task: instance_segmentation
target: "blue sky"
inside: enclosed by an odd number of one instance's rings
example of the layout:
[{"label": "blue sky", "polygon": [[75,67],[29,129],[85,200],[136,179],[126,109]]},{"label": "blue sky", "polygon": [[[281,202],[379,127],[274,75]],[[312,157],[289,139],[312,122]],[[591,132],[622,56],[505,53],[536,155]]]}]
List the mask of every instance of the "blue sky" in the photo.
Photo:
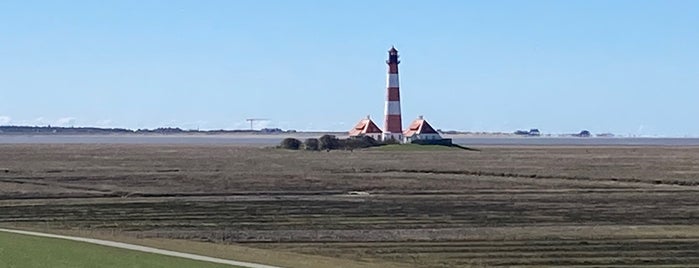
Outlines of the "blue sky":
[{"label": "blue sky", "polygon": [[476,131],[511,131],[536,127],[547,133],[573,133],[583,129],[627,135],[699,136],[699,1],[273,1],[0,1],[0,124],[93,126],[139,128],[170,127],[213,129],[246,128],[245,117],[270,118],[257,126],[304,130],[346,130],[369,113],[381,122],[385,95],[386,51],[394,44],[401,55],[400,75],[404,124],[422,114],[437,128]]}]

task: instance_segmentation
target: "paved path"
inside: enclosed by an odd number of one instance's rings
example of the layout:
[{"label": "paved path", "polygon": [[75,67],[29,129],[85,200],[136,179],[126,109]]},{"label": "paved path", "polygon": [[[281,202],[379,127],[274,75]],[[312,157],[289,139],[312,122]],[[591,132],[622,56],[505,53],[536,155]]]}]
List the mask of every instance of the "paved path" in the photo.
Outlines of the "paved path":
[{"label": "paved path", "polygon": [[0,232],[5,232],[26,235],[69,240],[82,242],[106,246],[144,252],[164,255],[184,258],[201,261],[225,264],[249,268],[281,268],[281,267],[245,262],[224,259],[192,254],[160,249],[125,243],[103,240],[78,237],[58,235],[43,233],[8,229],[0,228]]}]

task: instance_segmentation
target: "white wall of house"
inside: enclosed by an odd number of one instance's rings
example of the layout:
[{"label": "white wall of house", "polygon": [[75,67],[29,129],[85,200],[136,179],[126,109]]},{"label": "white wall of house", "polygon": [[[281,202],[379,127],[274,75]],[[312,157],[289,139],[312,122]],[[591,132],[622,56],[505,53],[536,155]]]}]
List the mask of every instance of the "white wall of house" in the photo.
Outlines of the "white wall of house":
[{"label": "white wall of house", "polygon": [[390,133],[386,132],[381,135],[381,139],[379,140],[386,141],[393,139],[399,142],[404,141],[404,137],[403,137],[402,133]]},{"label": "white wall of house", "polygon": [[408,137],[405,137],[404,141],[405,143],[409,143],[415,140],[439,140],[443,138],[438,134],[434,133],[436,134],[416,134],[412,136]]},{"label": "white wall of house", "polygon": [[368,133],[363,135],[368,136],[378,141],[382,140],[381,139],[382,134],[380,133]]}]

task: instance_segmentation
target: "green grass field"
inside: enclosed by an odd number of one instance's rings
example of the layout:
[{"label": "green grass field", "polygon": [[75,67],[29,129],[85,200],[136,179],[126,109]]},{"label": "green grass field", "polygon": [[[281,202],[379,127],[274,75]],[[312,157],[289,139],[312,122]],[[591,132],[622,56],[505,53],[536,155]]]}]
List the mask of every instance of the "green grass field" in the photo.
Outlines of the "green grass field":
[{"label": "green grass field", "polygon": [[164,267],[172,268],[177,267],[203,267],[207,268],[222,267],[233,267],[227,265],[210,263],[134,251],[65,240],[4,233],[0,233],[0,268],[49,267],[55,268],[110,267],[120,268],[125,267],[141,267],[145,268]]},{"label": "green grass field", "polygon": [[382,146],[379,147],[371,148],[372,150],[385,151],[441,151],[445,151],[458,150],[458,148],[454,148],[446,146],[438,145],[429,145],[407,144],[390,144]]}]

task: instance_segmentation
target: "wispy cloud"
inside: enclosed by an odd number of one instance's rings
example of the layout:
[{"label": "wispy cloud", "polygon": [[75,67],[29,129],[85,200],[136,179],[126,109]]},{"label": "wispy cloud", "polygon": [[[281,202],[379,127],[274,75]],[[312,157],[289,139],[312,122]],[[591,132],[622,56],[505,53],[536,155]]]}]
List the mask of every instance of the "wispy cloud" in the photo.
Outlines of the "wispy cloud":
[{"label": "wispy cloud", "polygon": [[43,117],[38,117],[34,119],[33,122],[34,125],[47,125],[46,119]]},{"label": "wispy cloud", "polygon": [[0,125],[10,123],[14,125],[31,126],[49,126],[47,125],[65,127],[74,126],[76,122],[76,117],[66,117],[60,118],[56,120],[48,119],[42,116],[37,117],[31,120],[17,120],[13,119],[8,116],[0,116]]},{"label": "wispy cloud", "polygon": [[71,117],[64,117],[62,118],[58,118],[60,119],[56,120],[55,125],[60,126],[71,126],[75,125],[76,119],[77,118]]},{"label": "wispy cloud", "polygon": [[268,120],[261,120],[259,121],[255,121],[253,125],[255,129],[269,128],[271,125],[272,127],[272,122]]},{"label": "wispy cloud", "polygon": [[637,130],[637,134],[641,135],[641,133],[642,135],[645,128],[645,126],[644,125],[640,125]]},{"label": "wispy cloud", "polygon": [[182,123],[179,125],[178,126],[184,129],[190,129],[188,130],[194,129],[198,129],[196,130],[203,129],[207,129],[209,123],[207,121],[201,120],[196,120],[198,121],[190,122],[186,122]]},{"label": "wispy cloud", "polygon": [[242,122],[237,122],[232,125],[232,128],[235,129],[240,129],[249,128],[249,124],[250,125],[248,122],[244,122],[240,121]]},{"label": "wispy cloud", "polygon": [[108,119],[103,119],[96,121],[95,124],[96,127],[111,127],[112,125],[112,120]]},{"label": "wispy cloud", "polygon": [[[275,126],[272,121],[264,119],[260,119],[262,120],[254,120],[254,122],[252,122],[252,128],[258,130],[263,128],[267,128]],[[232,127],[234,129],[242,129],[246,130],[251,128],[251,122],[246,120],[247,121],[240,121],[233,124]]]},{"label": "wispy cloud", "polygon": [[11,123],[9,122],[13,122],[12,121],[11,117],[7,116],[0,116],[0,125],[7,125]]}]

